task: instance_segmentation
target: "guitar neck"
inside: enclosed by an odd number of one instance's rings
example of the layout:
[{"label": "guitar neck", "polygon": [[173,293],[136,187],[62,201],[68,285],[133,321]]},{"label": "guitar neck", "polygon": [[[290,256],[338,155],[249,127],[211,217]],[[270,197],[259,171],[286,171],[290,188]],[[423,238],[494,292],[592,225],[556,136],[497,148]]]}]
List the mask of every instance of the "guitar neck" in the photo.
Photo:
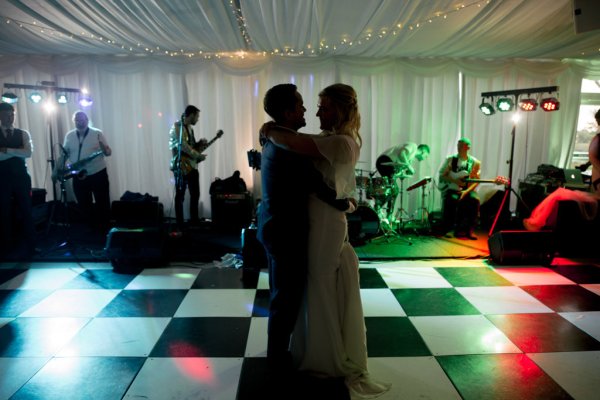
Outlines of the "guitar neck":
[{"label": "guitar neck", "polygon": [[215,137],[209,141],[203,146],[199,146],[199,151],[204,151],[218,139],[222,136],[223,132],[224,131],[219,131]]}]

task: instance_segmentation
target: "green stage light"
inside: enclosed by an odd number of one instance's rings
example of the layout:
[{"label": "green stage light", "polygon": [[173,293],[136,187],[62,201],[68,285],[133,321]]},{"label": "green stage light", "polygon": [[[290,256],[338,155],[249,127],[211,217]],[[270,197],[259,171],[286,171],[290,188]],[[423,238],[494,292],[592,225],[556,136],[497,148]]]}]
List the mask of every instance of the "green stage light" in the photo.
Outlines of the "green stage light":
[{"label": "green stage light", "polygon": [[500,112],[507,112],[513,110],[514,106],[514,103],[512,99],[507,97],[502,97],[497,100],[496,106]]},{"label": "green stage light", "polygon": [[480,104],[479,108],[483,114],[488,115],[492,115],[496,112],[495,111],[493,107],[492,104],[485,102],[486,101],[482,99],[482,103]]},{"label": "green stage light", "polygon": [[32,92],[29,96],[30,101],[31,101],[36,104],[40,102],[42,99],[42,95],[38,92]]},{"label": "green stage light", "polygon": [[2,102],[8,103],[10,104],[14,104],[18,102],[18,96],[15,94],[11,92],[7,92],[3,94],[2,95]]}]

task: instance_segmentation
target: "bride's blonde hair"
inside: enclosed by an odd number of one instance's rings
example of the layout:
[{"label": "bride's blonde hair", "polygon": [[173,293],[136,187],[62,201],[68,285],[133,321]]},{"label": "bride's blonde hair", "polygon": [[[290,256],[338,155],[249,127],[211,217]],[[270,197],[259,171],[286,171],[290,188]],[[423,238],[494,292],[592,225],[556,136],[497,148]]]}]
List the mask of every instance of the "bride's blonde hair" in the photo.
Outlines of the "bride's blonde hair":
[{"label": "bride's blonde hair", "polygon": [[357,95],[352,86],[340,83],[336,83],[325,88],[319,93],[319,97],[327,97],[331,102],[336,114],[336,118],[332,128],[334,134],[344,134],[350,136],[362,147],[362,138],[359,132],[361,124],[361,117],[358,108],[357,99]]}]

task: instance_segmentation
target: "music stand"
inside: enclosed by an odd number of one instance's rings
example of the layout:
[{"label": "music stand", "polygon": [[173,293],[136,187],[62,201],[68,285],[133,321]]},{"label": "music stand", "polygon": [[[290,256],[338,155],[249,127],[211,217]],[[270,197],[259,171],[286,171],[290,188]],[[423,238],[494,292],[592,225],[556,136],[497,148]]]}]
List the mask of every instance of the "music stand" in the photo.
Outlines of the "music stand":
[{"label": "music stand", "polygon": [[[67,248],[72,250],[70,236],[70,228],[71,228],[69,216],[69,210],[66,187],[66,181],[76,175],[72,173],[63,174],[63,173],[58,177],[60,188],[60,200],[59,202],[61,206],[64,220],[62,224],[64,233],[64,240],[59,244],[54,246],[46,251],[44,255],[60,249]],[[47,227],[46,233],[48,234],[54,220],[56,208],[56,200],[53,204],[51,213]],[[58,171],[66,171],[66,157],[63,157],[62,167]]]}]

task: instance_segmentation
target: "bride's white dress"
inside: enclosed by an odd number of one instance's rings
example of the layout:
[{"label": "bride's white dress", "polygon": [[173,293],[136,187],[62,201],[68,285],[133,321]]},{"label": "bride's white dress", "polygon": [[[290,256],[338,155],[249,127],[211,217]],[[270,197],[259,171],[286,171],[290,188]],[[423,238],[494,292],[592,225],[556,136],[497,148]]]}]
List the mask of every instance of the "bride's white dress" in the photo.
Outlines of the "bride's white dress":
[{"label": "bride's white dress", "polygon": [[[311,196],[309,202],[310,220],[308,277],[305,303],[298,319],[292,340],[292,352],[300,370],[327,377],[344,377],[352,398],[373,398],[387,391],[390,385],[378,383],[369,376],[367,365],[366,332],[359,287],[359,262],[354,250],[347,240],[347,227],[346,214],[323,202],[315,196]],[[355,190],[354,166],[359,156],[359,146],[348,136],[336,135],[315,139],[319,150],[328,160],[316,163],[328,184],[336,189],[339,198],[351,196]]]}]

